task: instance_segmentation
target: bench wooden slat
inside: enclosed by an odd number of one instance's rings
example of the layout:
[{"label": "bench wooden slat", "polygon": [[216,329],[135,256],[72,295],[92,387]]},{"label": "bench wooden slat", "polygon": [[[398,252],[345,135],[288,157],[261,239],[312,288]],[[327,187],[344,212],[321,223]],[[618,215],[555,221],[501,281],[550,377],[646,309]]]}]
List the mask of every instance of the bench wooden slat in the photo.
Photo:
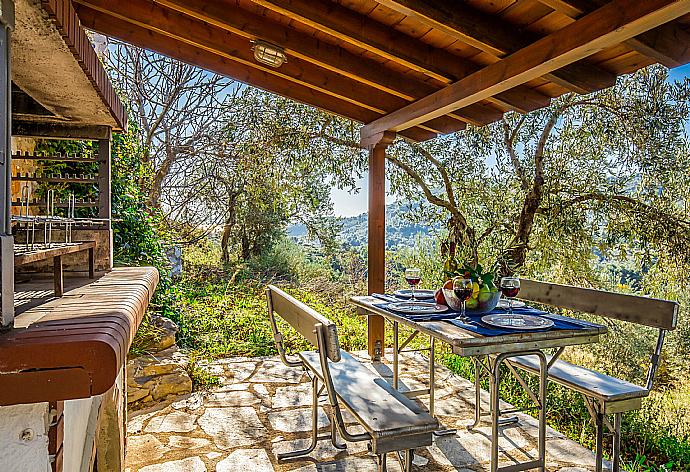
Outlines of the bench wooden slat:
[{"label": "bench wooden slat", "polygon": [[679,306],[677,302],[652,298],[558,284],[541,282],[528,279],[521,279],[520,298],[548,305],[640,324],[656,328],[672,330],[676,327]]},{"label": "bench wooden slat", "polygon": [[[440,423],[414,401],[409,399],[395,389],[383,379],[346,352],[342,352],[340,361],[336,363],[329,362],[332,378],[339,401],[360,421],[362,425],[373,437],[380,438],[391,435],[413,435],[423,433],[430,433],[438,428]],[[308,351],[300,353],[300,357],[317,376],[323,380],[319,356],[317,352]],[[428,434],[428,445],[431,445],[431,434]]]},{"label": "bench wooden slat", "polygon": [[[559,359],[553,365],[548,372],[549,379],[595,399],[605,402],[612,402],[644,397],[648,395],[647,389],[637,385],[602,373],[569,363]],[[533,373],[539,373],[539,364],[536,356],[519,356],[510,358],[509,362]]]},{"label": "bench wooden slat", "polygon": [[338,361],[340,354],[340,349],[337,334],[336,325],[315,310],[286,293],[275,286],[269,285],[267,293],[270,299],[269,302],[273,310],[305,338],[313,345],[317,347],[317,336],[315,330],[315,325],[320,324],[326,328],[327,337],[326,341],[329,360]]}]

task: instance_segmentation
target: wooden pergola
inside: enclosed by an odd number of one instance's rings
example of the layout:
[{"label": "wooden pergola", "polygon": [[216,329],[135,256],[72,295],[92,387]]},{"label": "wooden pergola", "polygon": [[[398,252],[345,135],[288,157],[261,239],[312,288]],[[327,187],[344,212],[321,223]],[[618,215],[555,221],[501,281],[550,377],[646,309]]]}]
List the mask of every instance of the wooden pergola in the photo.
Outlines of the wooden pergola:
[{"label": "wooden pergola", "polygon": [[[419,142],[466,128],[467,124],[484,125],[500,119],[506,111],[526,112],[547,106],[552,98],[571,92],[584,94],[612,86],[618,76],[657,62],[672,68],[690,62],[690,0],[226,0],[204,1],[180,0],[74,0],[73,5],[84,27],[181,60],[362,123],[361,142],[369,151],[369,291],[380,292],[384,290],[385,210],[385,151],[397,134]],[[256,61],[252,47],[255,40],[269,42],[288,59],[276,68]],[[383,342],[383,318],[369,317],[369,352]],[[42,0],[51,6],[69,5],[69,0]]]}]

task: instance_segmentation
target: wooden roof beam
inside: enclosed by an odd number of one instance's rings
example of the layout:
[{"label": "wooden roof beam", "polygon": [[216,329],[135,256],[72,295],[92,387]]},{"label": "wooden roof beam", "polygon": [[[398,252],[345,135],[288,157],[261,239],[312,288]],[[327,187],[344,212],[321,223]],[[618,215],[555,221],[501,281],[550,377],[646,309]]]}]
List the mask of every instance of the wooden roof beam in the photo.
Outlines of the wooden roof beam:
[{"label": "wooden roof beam", "polygon": [[[628,40],[623,43],[634,51],[667,67],[672,68],[680,66],[690,62],[690,34],[677,25],[665,24]],[[538,0],[543,4],[571,18],[576,19],[592,11],[594,7],[606,4],[603,0],[588,1],[580,0]]]},{"label": "wooden roof beam", "polygon": [[[458,1],[436,0],[376,0],[391,9],[415,19],[432,28],[439,30],[452,37],[485,52],[500,58],[510,54],[536,41],[539,37],[504,21],[498,17],[485,14]],[[583,94],[609,87],[615,84],[616,75],[597,66],[582,63],[569,65],[545,75],[545,79],[556,83],[572,91]]]},{"label": "wooden roof beam", "polygon": [[[127,42],[180,60],[254,86],[273,93],[291,98],[295,100],[356,121],[365,122],[376,119],[380,114],[310,88],[270,74],[265,71],[248,67],[234,60],[211,53],[207,50],[177,41],[170,37],[83,6],[78,6],[77,13],[84,27]],[[400,134],[416,141],[421,141],[435,137],[436,133],[419,128],[415,128]]]},{"label": "wooden roof beam", "polygon": [[364,126],[360,132],[363,138],[386,131],[400,131],[416,124],[477,102],[497,93],[542,76],[547,73],[650,30],[690,12],[690,1],[666,0],[615,0],[561,29],[512,54],[499,62],[488,66],[448,87]]},{"label": "wooden roof beam", "polygon": [[[279,68],[273,68],[257,63],[251,50],[251,44],[248,39],[208,25],[182,14],[165,8],[145,0],[113,2],[106,0],[76,0],[80,5],[169,37],[173,39],[211,52],[219,56],[234,60],[247,66],[255,68],[333,96],[363,108],[367,108],[380,114],[384,114],[406,105],[409,101],[389,94],[371,86],[359,83],[320,68],[312,63],[298,58],[289,61]],[[446,133],[460,129],[465,126],[463,122],[453,117],[440,117],[424,127],[435,132]]]}]

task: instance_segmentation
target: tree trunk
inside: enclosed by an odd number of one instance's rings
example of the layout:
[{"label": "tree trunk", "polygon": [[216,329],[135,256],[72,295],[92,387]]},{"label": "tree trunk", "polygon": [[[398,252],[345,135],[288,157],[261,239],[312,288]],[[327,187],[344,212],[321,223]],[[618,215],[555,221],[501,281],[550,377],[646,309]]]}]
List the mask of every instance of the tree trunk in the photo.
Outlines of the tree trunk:
[{"label": "tree trunk", "polygon": [[229,246],[233,227],[235,226],[236,214],[235,203],[237,198],[237,194],[232,194],[228,201],[228,207],[227,211],[228,213],[224,223],[221,245],[222,252],[221,261],[226,264],[229,262]]}]

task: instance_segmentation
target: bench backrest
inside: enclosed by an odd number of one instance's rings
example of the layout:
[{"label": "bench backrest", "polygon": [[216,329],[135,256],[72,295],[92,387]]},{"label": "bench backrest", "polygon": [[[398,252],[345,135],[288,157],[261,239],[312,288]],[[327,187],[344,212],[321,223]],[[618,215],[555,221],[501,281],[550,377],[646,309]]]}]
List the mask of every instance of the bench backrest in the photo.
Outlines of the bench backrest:
[{"label": "bench backrest", "polygon": [[661,329],[671,330],[676,327],[679,306],[677,302],[585,288],[542,282],[526,279],[521,279],[520,298],[552,306],[583,312]]},{"label": "bench backrest", "polygon": [[318,346],[317,335],[315,329],[316,325],[320,324],[324,327],[326,354],[331,361],[336,362],[340,361],[340,348],[338,338],[336,325],[318,312],[276,287],[269,284],[267,288],[269,315],[277,314],[305,338],[314,346]]}]

